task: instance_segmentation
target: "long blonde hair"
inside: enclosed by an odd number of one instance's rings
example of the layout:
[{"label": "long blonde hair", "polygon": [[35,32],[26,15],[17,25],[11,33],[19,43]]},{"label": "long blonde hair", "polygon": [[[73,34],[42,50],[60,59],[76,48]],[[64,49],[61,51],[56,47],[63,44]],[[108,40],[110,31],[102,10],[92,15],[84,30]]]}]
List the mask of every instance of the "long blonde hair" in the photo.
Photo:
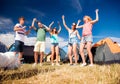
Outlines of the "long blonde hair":
[{"label": "long blonde hair", "polygon": [[91,17],[86,15],[86,17],[85,15],[83,19],[86,18],[90,21],[92,21],[92,18]]}]

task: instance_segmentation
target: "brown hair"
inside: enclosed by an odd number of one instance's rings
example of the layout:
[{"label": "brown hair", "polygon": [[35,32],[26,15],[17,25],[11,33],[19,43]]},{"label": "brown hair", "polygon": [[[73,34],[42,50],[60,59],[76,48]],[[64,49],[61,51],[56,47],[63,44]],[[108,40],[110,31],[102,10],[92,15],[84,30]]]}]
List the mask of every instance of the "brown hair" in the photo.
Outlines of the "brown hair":
[{"label": "brown hair", "polygon": [[72,26],[74,26],[74,30],[76,30],[76,23],[72,23]]},{"label": "brown hair", "polygon": [[18,21],[22,20],[21,19],[25,20],[26,19],[22,16],[20,17],[19,17]]},{"label": "brown hair", "polygon": [[56,28],[53,28],[51,31],[52,35],[53,34],[53,30],[56,29],[56,30],[55,34],[59,33],[58,32]]}]

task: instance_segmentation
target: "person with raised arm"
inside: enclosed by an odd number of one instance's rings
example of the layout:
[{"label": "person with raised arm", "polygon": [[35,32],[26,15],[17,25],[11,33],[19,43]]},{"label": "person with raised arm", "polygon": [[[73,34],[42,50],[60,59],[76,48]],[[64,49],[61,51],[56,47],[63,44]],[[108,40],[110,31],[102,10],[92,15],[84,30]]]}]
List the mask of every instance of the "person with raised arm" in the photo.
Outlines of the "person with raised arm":
[{"label": "person with raised arm", "polygon": [[[72,62],[72,55],[74,55],[75,58],[75,64],[74,65],[77,65],[77,61],[78,61],[78,55],[77,55],[77,36],[79,40],[81,39],[78,30],[76,30],[76,23],[72,23],[72,28],[71,29],[66,25],[66,22],[65,22],[65,16],[64,15],[62,16],[63,24],[65,28],[65,27],[69,34],[69,42],[68,42],[68,56],[69,56],[69,60],[70,60],[70,65],[73,65],[73,62]],[[73,54],[72,54],[73,53]]]},{"label": "person with raised arm", "polygon": [[15,55],[18,53],[19,62],[21,65],[21,61],[23,56],[23,50],[25,38],[25,35],[28,35],[30,33],[31,27],[27,32],[25,28],[27,27],[25,25],[24,27],[25,20],[26,19],[22,16],[17,20],[19,20],[19,24],[18,22],[14,27],[14,30],[16,34],[15,35],[15,51],[14,49]]},{"label": "person with raised arm", "polygon": [[[34,47],[34,57],[35,63],[33,65],[34,67],[37,63],[38,65],[38,55],[40,52],[40,66],[42,66],[43,57],[44,57],[45,48],[45,44],[46,32],[51,30],[50,29],[50,28],[43,24],[39,21],[38,22],[36,18],[34,18],[32,24],[32,26],[31,27],[36,31],[37,35],[37,39],[36,43]],[[36,21],[37,23],[38,27],[37,29],[34,25]]]},{"label": "person with raised arm", "polygon": [[78,26],[80,22],[80,21],[79,19],[76,27],[77,28],[83,28],[82,35],[82,37],[80,47],[80,53],[82,58],[83,64],[82,62],[81,66],[86,66],[87,64],[85,61],[84,52],[83,51],[85,44],[87,46],[87,50],[90,61],[90,65],[88,66],[93,66],[93,56],[91,51],[92,41],[93,43],[92,31],[93,23],[94,25],[97,21],[98,23],[99,18],[98,15],[98,11],[100,10],[96,9],[95,13],[96,11],[96,19],[94,20],[92,20],[90,16],[84,16],[84,17],[83,19],[84,23],[85,24]]},{"label": "person with raised arm", "polygon": [[[60,33],[61,29],[60,23],[58,21],[59,30],[58,30],[55,28],[51,29],[50,33],[51,37],[50,39],[51,41],[51,62],[53,67],[54,65],[54,61],[53,60],[55,54],[56,57],[56,65],[59,66],[60,66],[59,61],[59,57],[58,59],[59,55],[59,45],[58,34]],[[54,23],[55,22],[52,22],[49,27],[50,29]]]}]

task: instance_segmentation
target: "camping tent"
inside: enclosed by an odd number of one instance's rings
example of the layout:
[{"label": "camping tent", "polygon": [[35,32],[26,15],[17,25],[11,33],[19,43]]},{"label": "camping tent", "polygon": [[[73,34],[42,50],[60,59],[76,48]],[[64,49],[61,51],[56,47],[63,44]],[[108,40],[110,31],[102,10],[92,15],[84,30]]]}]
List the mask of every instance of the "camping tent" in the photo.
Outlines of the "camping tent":
[{"label": "camping tent", "polygon": [[111,39],[110,38],[106,38],[94,44],[92,48],[92,52],[94,57],[94,62],[99,63],[117,63],[115,62],[120,63],[120,46],[115,42]]},{"label": "camping tent", "polygon": [[8,47],[7,49],[6,45],[1,42],[0,43],[0,52],[4,52],[3,53],[8,51]]},{"label": "camping tent", "polygon": [[[63,61],[64,59],[65,56],[66,58],[66,52],[61,48],[59,48],[59,61]],[[50,51],[46,56],[46,61],[50,61],[51,53]],[[54,60],[56,60],[55,55],[54,56]]]},{"label": "camping tent", "polygon": [[[34,46],[24,45],[24,51],[22,52],[24,52],[23,56],[25,64],[26,63],[33,63],[34,61],[34,51],[33,53]],[[12,44],[9,49],[9,51],[14,51],[15,47],[15,44]]]},{"label": "camping tent", "polygon": [[[65,46],[61,48],[59,48],[60,61],[64,62],[65,63],[69,61],[68,54],[68,45]],[[50,51],[46,57],[48,62],[49,60],[50,62],[51,53]],[[77,48],[78,57],[78,61],[81,61],[81,58],[79,54],[79,49]],[[73,57],[73,62],[74,60],[74,55]],[[55,56],[55,55],[54,54],[54,56]]]},{"label": "camping tent", "polygon": [[[61,58],[63,62],[68,62],[69,61],[68,54],[68,45],[67,45],[63,47],[62,46],[63,51],[67,54],[63,55],[61,55]],[[79,53],[79,43],[77,49],[78,58],[78,62],[79,62],[83,61],[81,59],[81,57]],[[74,60],[74,55],[73,57],[73,62]]]}]

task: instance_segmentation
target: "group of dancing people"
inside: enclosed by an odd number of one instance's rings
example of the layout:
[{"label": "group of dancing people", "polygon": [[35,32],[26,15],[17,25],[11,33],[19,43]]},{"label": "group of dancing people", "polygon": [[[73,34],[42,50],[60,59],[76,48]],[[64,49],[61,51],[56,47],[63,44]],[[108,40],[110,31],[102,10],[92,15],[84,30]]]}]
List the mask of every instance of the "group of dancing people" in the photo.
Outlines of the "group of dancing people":
[{"label": "group of dancing people", "polygon": [[[34,57],[35,63],[33,64],[34,66],[38,64],[38,56],[40,52],[40,64],[38,65],[42,66],[43,62],[43,60],[45,49],[45,43],[46,33],[48,32],[50,33],[51,45],[51,65],[53,66],[55,65],[60,66],[59,61],[59,57],[58,59],[59,53],[59,41],[58,34],[60,33],[61,29],[60,23],[58,21],[58,25],[59,29],[58,31],[56,27],[52,28],[52,25],[55,23],[53,22],[48,26],[45,25],[39,21],[35,18],[33,19],[32,24],[29,28],[30,29],[26,31],[26,26],[24,26],[25,19],[24,17],[20,17],[19,19],[19,23],[18,23],[14,26],[14,30],[16,34],[15,37],[15,56],[18,53],[19,62],[21,63],[21,59],[23,55],[23,48],[25,39],[25,35],[28,35],[33,28],[35,30],[37,34],[37,38],[36,42],[34,46]],[[90,16],[84,16],[83,19],[84,23],[83,25],[79,25],[81,21],[82,20],[78,20],[77,25],[76,23],[72,23],[72,25],[70,29],[66,24],[65,17],[66,16],[62,15],[62,19],[64,27],[65,27],[69,34],[68,49],[68,55],[70,63],[70,65],[77,65],[78,63],[77,45],[77,39],[81,40],[80,45],[80,53],[82,60],[82,64],[79,66],[86,66],[87,64],[85,60],[84,51],[83,52],[85,45],[87,46],[87,50],[90,61],[90,62],[89,66],[93,66],[93,57],[91,52],[92,42],[93,42],[92,31],[93,24],[97,22],[99,20],[98,11],[100,10],[96,9],[95,11],[96,15],[96,19],[94,20],[92,20]],[[82,32],[82,36],[79,35],[78,28],[83,28]],[[56,54],[56,63],[54,63],[53,57],[54,59],[54,54]],[[73,55],[75,58],[75,63],[73,63],[72,58]],[[38,28],[35,27],[35,23],[37,23],[38,27]]]}]

